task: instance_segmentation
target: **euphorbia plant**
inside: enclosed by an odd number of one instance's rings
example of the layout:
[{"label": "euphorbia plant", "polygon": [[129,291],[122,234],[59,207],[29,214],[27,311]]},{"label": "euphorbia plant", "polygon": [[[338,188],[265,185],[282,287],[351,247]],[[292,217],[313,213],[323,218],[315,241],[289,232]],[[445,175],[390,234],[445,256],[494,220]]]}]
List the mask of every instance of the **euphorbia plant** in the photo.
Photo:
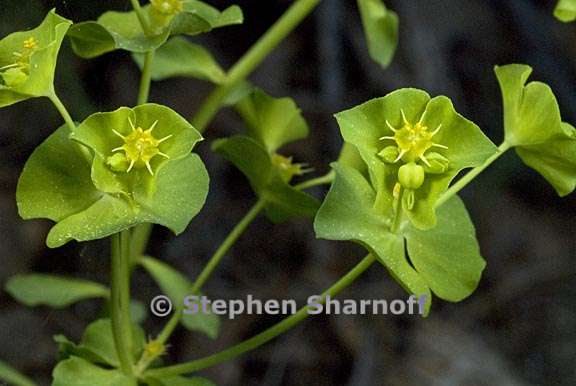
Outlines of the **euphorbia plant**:
[{"label": "euphorbia plant", "polygon": [[[509,149],[514,148],[522,160],[545,177],[562,197],[576,188],[576,130],[561,119],[557,102],[549,86],[538,82],[526,83],[532,69],[525,65],[514,64],[494,68],[503,94],[505,140],[496,147],[472,121],[457,112],[449,98],[410,88],[400,89],[336,114],[345,147],[329,174],[293,183],[312,171],[282,148],[285,144],[306,138],[309,128],[298,106],[289,98],[276,98],[251,85],[246,78],[278,43],[313,10],[320,0],[298,0],[229,71],[224,71],[206,49],[179,35],[195,35],[242,21],[242,12],[236,5],[221,11],[197,0],[153,0],[145,6],[134,0],[132,12],[107,12],[96,20],[74,24],[51,11],[41,26],[28,32],[14,33],[0,41],[0,105],[6,106],[25,99],[44,96],[50,98],[66,121],[31,154],[18,183],[17,204],[22,218],[46,218],[54,222],[45,242],[53,249],[72,241],[80,242],[111,237],[111,287],[84,280],[41,274],[16,275],[6,284],[7,291],[24,304],[65,307],[87,298],[104,298],[106,316],[90,324],[77,344],[61,334],[55,337],[60,357],[53,373],[53,385],[210,385],[211,381],[187,375],[235,357],[278,336],[309,316],[309,305],[261,333],[237,345],[204,358],[185,363],[165,366],[161,357],[170,349],[169,339],[179,324],[217,339],[220,320],[212,313],[184,314],[184,297],[198,294],[235,241],[261,212],[277,224],[298,216],[313,220],[317,238],[354,241],[366,249],[367,256],[321,295],[320,303],[340,293],[378,260],[409,294],[424,296],[426,314],[431,310],[432,296],[457,303],[475,291],[486,263],[482,258],[471,219],[457,193]],[[201,209],[208,193],[209,175],[200,157],[192,152],[216,112],[225,105],[233,105],[247,129],[244,133],[213,141],[211,149],[236,166],[246,177],[258,200],[226,238],[194,281],[159,259],[144,254],[151,224],[163,225],[179,235]],[[143,72],[136,106],[92,114],[77,124],[56,95],[53,82],[58,50],[67,30],[76,54],[90,59],[113,50],[128,50]],[[147,102],[151,81],[186,75],[217,84],[191,122],[166,106]],[[379,0],[357,0],[371,57],[384,68],[390,63],[397,43],[398,17]],[[174,303],[174,314],[160,332],[142,331],[142,317],[131,304],[130,280],[133,269],[143,268]],[[17,385],[35,385],[32,380],[1,364],[0,378]],[[328,194],[321,201],[303,191],[309,187],[331,183]],[[570,1],[559,2],[562,18],[570,19]]]}]

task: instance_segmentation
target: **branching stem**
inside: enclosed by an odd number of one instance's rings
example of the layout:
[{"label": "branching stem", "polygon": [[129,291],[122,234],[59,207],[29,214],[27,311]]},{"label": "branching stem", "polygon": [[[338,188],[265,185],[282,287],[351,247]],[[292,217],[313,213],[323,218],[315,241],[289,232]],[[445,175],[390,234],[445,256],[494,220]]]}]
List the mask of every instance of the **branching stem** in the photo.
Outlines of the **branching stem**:
[{"label": "branching stem", "polygon": [[242,58],[228,71],[225,82],[215,89],[206,99],[191,121],[196,129],[203,132],[221,107],[225,99],[236,86],[246,79],[267,56],[294,28],[298,26],[305,17],[311,13],[321,0],[297,0],[265,34],[246,52]]},{"label": "branching stem", "polygon": [[[305,306],[296,313],[290,316],[259,334],[230,348],[204,358],[181,364],[162,368],[149,370],[144,373],[144,377],[150,377],[159,378],[194,372],[226,361],[258,347],[280,335],[298,324],[309,316],[309,306]],[[374,255],[368,255],[362,260],[352,269],[321,295],[321,299],[318,303],[324,304],[327,296],[334,297],[350,285],[376,261]]]}]

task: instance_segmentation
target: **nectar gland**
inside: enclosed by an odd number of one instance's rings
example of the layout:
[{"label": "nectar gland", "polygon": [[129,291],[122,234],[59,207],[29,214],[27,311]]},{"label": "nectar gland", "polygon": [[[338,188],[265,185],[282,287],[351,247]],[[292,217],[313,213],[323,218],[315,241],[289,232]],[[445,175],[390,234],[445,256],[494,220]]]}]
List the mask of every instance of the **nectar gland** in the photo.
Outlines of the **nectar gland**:
[{"label": "nectar gland", "polygon": [[[158,121],[153,122],[149,129],[145,130],[140,127],[136,127],[129,117],[129,121],[132,131],[129,135],[125,136],[113,129],[114,133],[125,141],[123,145],[111,150],[115,152],[123,151],[125,159],[129,165],[126,171],[128,173],[134,168],[141,168],[145,166],[150,174],[154,175],[150,162],[155,156],[160,156],[169,159],[169,156],[159,150],[159,145],[165,141],[172,137],[172,134],[161,139],[156,139],[152,133]],[[114,157],[113,155],[108,161]]]},{"label": "nectar gland", "polygon": [[433,131],[429,131],[428,127],[422,124],[425,113],[418,123],[413,124],[408,121],[403,110],[401,110],[403,125],[400,129],[394,128],[386,119],[386,124],[395,136],[386,136],[379,138],[382,140],[395,140],[398,150],[398,154],[392,163],[395,163],[401,159],[406,162],[415,162],[420,160],[428,166],[431,166],[424,153],[431,148],[435,147],[443,149],[447,149],[447,147],[433,142],[432,139],[440,130],[442,126],[442,123]]}]

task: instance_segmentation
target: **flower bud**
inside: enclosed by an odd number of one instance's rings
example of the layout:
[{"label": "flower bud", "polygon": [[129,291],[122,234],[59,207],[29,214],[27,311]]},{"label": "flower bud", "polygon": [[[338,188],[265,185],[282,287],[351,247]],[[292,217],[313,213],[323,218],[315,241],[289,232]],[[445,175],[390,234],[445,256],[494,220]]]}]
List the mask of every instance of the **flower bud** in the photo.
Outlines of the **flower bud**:
[{"label": "flower bud", "polygon": [[439,153],[435,152],[432,152],[425,155],[429,165],[424,165],[424,169],[426,173],[437,174],[441,174],[447,171],[449,166],[449,160],[445,157]]},{"label": "flower bud", "polygon": [[404,188],[413,190],[417,189],[422,186],[425,178],[425,173],[423,167],[413,162],[411,162],[400,167],[398,171],[398,181]]},{"label": "flower bud", "polygon": [[388,146],[381,150],[378,154],[384,162],[389,163],[393,163],[397,161],[398,160],[399,152],[397,147],[395,146]]}]

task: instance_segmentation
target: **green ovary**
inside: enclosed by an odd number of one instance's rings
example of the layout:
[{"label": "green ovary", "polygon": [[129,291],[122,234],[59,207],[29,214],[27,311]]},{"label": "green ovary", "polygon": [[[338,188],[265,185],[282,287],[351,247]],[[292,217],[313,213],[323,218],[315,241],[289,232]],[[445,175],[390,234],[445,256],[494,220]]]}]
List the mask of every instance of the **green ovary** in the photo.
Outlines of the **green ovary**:
[{"label": "green ovary", "polygon": [[124,153],[118,153],[108,157],[107,164],[115,171],[122,171],[129,172],[134,168],[141,168],[146,167],[150,174],[154,174],[150,163],[153,158],[159,155],[165,158],[169,158],[169,156],[159,150],[159,144],[169,139],[172,135],[157,140],[152,133],[158,121],[154,122],[150,128],[145,130],[140,127],[135,127],[133,123],[129,119],[132,131],[129,135],[125,136],[114,130],[115,134],[124,140],[124,144],[112,150],[112,152],[116,152],[123,151]]}]

